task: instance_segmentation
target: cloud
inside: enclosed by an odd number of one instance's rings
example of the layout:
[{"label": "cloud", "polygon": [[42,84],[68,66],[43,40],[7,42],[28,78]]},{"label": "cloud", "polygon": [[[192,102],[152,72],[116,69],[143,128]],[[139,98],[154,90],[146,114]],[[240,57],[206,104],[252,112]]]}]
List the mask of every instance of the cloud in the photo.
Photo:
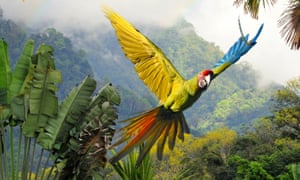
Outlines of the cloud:
[{"label": "cloud", "polygon": [[205,39],[221,47],[223,51],[227,51],[232,44],[240,35],[237,20],[240,15],[240,17],[244,33],[250,33],[250,37],[253,37],[261,23],[264,22],[265,26],[256,46],[242,59],[251,63],[253,67],[261,72],[262,82],[269,81],[274,81],[278,83],[283,83],[292,78],[300,75],[300,51],[291,51],[280,36],[277,21],[282,11],[285,7],[284,2],[279,1],[275,7],[268,8],[260,10],[260,20],[258,21],[244,15],[243,11],[232,6],[233,0],[228,1],[210,0],[212,1],[190,0],[175,1],[173,0],[147,0],[143,1],[139,0],[88,0],[84,1],[64,0],[27,0],[24,2],[21,0],[1,0],[1,6],[4,10],[4,16],[17,21],[22,21],[30,27],[36,27],[38,28],[45,27],[46,21],[48,26],[52,26],[65,33],[72,29],[82,29],[88,31],[95,28],[102,32],[106,28],[110,27],[101,10],[101,5],[107,5],[119,13],[137,26],[141,24],[153,24],[163,26],[169,26],[173,24],[177,18],[184,16],[189,22],[193,24],[198,34]]},{"label": "cloud", "polygon": [[213,42],[221,47],[224,52],[232,45],[233,41],[240,36],[237,19],[240,17],[242,26],[244,33],[250,33],[250,37],[253,37],[261,23],[264,23],[264,28],[262,33],[258,40],[257,45],[242,59],[251,63],[253,67],[261,73],[261,82],[267,82],[274,81],[278,83],[284,83],[288,80],[294,77],[300,76],[300,51],[293,51],[286,45],[279,32],[280,30],[277,25],[277,21],[286,6],[286,2],[280,1],[273,7],[260,10],[259,20],[255,20],[243,13],[242,8],[238,9],[232,6],[232,3],[228,1],[221,1],[213,0],[211,1],[200,1],[194,9],[198,9],[198,11],[195,10],[186,15],[186,19],[194,25],[198,34],[207,40]]},{"label": "cloud", "polygon": [[104,17],[101,9],[103,5],[107,5],[126,17],[132,21],[140,23],[152,23],[163,26],[170,25],[178,18],[189,4],[191,4],[192,0],[177,1],[175,4],[173,0],[163,0],[165,1],[153,0],[144,1],[136,0],[89,0],[85,1],[63,0],[27,0],[24,2],[21,0],[5,0],[1,5],[4,9],[5,16],[12,19],[25,22],[28,24],[37,26],[46,21],[51,21],[54,25],[63,28],[70,27],[76,27],[87,28],[97,26],[103,22],[107,21]]}]

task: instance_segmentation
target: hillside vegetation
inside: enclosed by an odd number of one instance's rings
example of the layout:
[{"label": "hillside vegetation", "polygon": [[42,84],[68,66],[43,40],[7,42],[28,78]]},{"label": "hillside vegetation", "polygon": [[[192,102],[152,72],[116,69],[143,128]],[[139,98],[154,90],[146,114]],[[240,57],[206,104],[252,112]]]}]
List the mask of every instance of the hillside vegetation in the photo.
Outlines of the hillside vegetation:
[{"label": "hillside vegetation", "polygon": [[[299,96],[300,88],[300,78],[293,79],[284,86],[272,84],[262,89],[257,87],[259,75],[249,64],[245,63],[247,55],[240,62],[229,69],[214,81],[208,90],[193,107],[185,112],[186,118],[192,130],[192,135],[187,135],[184,142],[178,142],[172,152],[166,151],[163,161],[157,161],[152,152],[146,159],[144,168],[136,168],[133,160],[136,156],[137,151],[132,152],[129,156],[123,159],[120,163],[127,172],[117,171],[112,171],[112,167],[108,165],[105,169],[98,170],[92,175],[105,176],[109,179],[119,179],[117,174],[125,176],[130,173],[136,177],[146,176],[150,179],[277,179],[285,180],[290,179],[300,179],[300,144],[299,140],[300,134],[299,124],[300,120],[300,100]],[[90,33],[75,31],[67,37],[62,33],[53,28],[32,32],[26,27],[17,24],[0,16],[0,36],[7,41],[12,66],[14,67],[25,43],[28,38],[34,39],[36,47],[46,43],[52,46],[43,46],[54,50],[54,56],[57,67],[52,67],[62,71],[63,81],[59,88],[58,96],[60,101],[65,97],[67,92],[86,76],[91,74],[98,82],[98,87],[110,81],[120,94],[121,104],[117,111],[107,108],[108,112],[113,112],[113,116],[109,115],[102,117],[124,119],[146,110],[154,106],[158,103],[156,98],[138,78],[131,63],[125,58],[112,31],[100,31]],[[174,26],[167,28],[139,26],[137,27],[157,44],[167,55],[181,74],[188,79],[203,69],[212,67],[224,54],[214,43],[207,42],[196,34],[192,25],[181,19]],[[3,128],[10,127],[9,131],[2,129],[3,137],[9,133],[10,143],[10,148],[6,148],[7,138],[1,140],[0,151],[7,152],[17,146],[14,140],[14,123],[2,123]],[[15,155],[12,150],[9,156],[4,153],[0,154],[8,161]],[[67,131],[62,127],[62,131],[66,136],[73,135],[74,129]],[[74,169],[65,166],[75,177],[79,177]],[[79,162],[77,152],[77,148],[74,152],[76,157],[74,162]],[[79,163],[65,163],[69,165],[87,165]],[[3,122],[13,121],[15,117],[7,119]],[[0,177],[5,177],[9,173],[1,173]],[[59,141],[63,147],[69,144]],[[98,145],[91,149],[98,151]],[[94,95],[92,90],[89,99]],[[232,39],[233,43],[239,35]],[[80,110],[69,111],[79,113]],[[92,114],[88,117],[98,117]],[[99,91],[96,96],[101,97]],[[87,135],[94,135],[85,131]],[[46,105],[51,104],[44,100]],[[78,102],[81,108],[83,103]],[[54,108],[45,108],[50,111]],[[71,150],[69,147],[62,150]],[[17,171],[11,173],[18,175]],[[73,121],[75,126],[78,121]],[[32,154],[36,154],[33,149]],[[24,177],[26,173],[22,173]]]}]

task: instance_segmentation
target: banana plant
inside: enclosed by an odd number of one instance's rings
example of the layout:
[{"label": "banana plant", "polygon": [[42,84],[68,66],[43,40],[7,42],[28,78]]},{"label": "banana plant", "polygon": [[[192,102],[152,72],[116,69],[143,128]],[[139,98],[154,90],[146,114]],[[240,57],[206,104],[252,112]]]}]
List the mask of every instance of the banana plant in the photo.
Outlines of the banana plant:
[{"label": "banana plant", "polygon": [[10,67],[7,44],[4,40],[0,40],[0,155],[0,179],[102,179],[105,175],[106,153],[111,141],[113,135],[115,131],[112,126],[117,118],[116,108],[120,102],[120,97],[117,91],[111,84],[107,84],[94,95],[96,87],[96,82],[92,77],[88,76],[77,86],[73,89],[65,99],[60,103],[56,95],[58,84],[62,82],[61,72],[56,70],[53,55],[53,48],[42,43],[34,54],[34,40],[28,40],[18,61],[13,72]]}]

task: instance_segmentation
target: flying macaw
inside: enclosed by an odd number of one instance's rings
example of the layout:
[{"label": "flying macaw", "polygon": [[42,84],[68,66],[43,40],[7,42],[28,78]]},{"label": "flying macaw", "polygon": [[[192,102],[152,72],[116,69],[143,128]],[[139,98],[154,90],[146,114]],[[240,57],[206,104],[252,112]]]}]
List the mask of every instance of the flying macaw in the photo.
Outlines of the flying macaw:
[{"label": "flying macaw", "polygon": [[184,139],[184,133],[189,133],[189,128],[184,116],[183,111],[191,106],[209,86],[212,80],[216,78],[221,73],[231,65],[235,63],[256,44],[256,40],[259,36],[263,27],[263,23],[260,27],[257,33],[253,39],[248,41],[248,35],[240,37],[224,56],[221,60],[220,60],[210,69],[206,69],[197,74],[192,78],[188,80],[184,79],[161,50],[149,39],[117,13],[104,6],[103,10],[115,30],[117,36],[121,47],[125,55],[135,66],[135,70],[139,77],[159,99],[160,105],[157,107],[130,119],[123,120],[128,124],[119,130],[119,139],[111,146],[114,147],[123,143],[129,141],[115,156],[110,159],[110,163],[115,163],[129,153],[135,147],[145,143],[141,151],[135,165],[139,166],[145,156],[150,150],[153,145],[157,142],[157,156],[160,161],[162,158],[165,145],[167,141],[169,149],[173,150],[177,136],[182,142]]}]

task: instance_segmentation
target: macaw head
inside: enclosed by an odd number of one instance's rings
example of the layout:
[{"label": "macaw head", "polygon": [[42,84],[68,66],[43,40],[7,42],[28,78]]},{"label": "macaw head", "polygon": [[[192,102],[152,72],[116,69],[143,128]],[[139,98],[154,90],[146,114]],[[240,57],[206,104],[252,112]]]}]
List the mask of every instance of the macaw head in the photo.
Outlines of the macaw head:
[{"label": "macaw head", "polygon": [[204,90],[209,86],[211,81],[213,77],[213,71],[208,69],[205,70],[203,70],[200,74],[199,72],[198,79],[198,84],[199,88],[204,89]]}]

